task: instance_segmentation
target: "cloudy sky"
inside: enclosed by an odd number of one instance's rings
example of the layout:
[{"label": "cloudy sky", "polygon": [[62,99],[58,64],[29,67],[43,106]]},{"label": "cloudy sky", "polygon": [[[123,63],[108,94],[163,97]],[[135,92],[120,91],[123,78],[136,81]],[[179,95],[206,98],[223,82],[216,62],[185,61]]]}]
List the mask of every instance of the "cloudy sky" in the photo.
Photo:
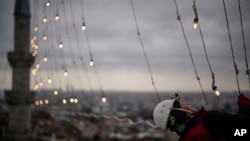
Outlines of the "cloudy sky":
[{"label": "cloudy sky", "polygon": [[[45,84],[39,89],[67,89],[100,90],[101,86],[104,91],[112,90],[131,91],[154,91],[146,61],[137,31],[136,23],[134,18],[130,0],[82,0],[75,0],[71,2],[66,0],[51,0],[51,5],[48,7],[44,6],[47,0],[35,1],[30,2],[32,16],[31,21],[31,36],[37,36],[37,42],[39,46],[38,53],[35,64],[39,63],[41,66],[36,76],[31,75],[31,90],[35,83],[41,81]],[[177,18],[175,5],[173,0],[133,0],[134,4],[136,19],[144,48],[156,87],[158,91],[172,91],[176,92],[189,91],[202,91],[197,81],[184,37],[179,22]],[[223,5],[223,1],[213,0],[196,0],[196,6],[209,60],[215,76],[217,86],[223,91],[237,91],[236,79]],[[211,91],[211,86],[212,82],[211,75],[206,59],[199,30],[193,28],[193,20],[195,16],[193,9],[193,0],[177,0],[179,12],[191,50],[196,68],[202,84],[205,90]],[[6,59],[6,53],[13,50],[13,22],[14,0],[6,0],[0,6],[0,13],[1,17],[0,28],[0,40],[1,46],[0,59],[0,89],[11,89],[11,69]],[[238,5],[238,1],[234,0],[225,0],[229,22],[230,30],[236,63],[239,70],[239,83],[242,91],[249,90],[249,85],[247,76],[245,73],[246,69],[243,43],[241,33],[240,19]],[[241,0],[241,6],[245,39],[246,39],[247,58],[250,58],[250,17],[249,13],[250,2],[247,0]],[[91,52],[95,62],[95,69],[88,65],[90,57]],[[87,26],[85,31],[81,30],[83,15]],[[54,20],[57,10],[60,17],[59,21]],[[68,70],[69,76],[65,78],[63,75],[64,70]],[[65,46],[61,49],[58,46],[61,40]],[[52,84],[48,84],[47,80],[49,76],[52,78]],[[48,17],[48,23],[43,23],[43,17]],[[43,41],[43,34],[48,36],[47,40]],[[48,56],[48,62],[43,61],[44,56]],[[38,25],[38,31],[33,30],[36,25]]]}]

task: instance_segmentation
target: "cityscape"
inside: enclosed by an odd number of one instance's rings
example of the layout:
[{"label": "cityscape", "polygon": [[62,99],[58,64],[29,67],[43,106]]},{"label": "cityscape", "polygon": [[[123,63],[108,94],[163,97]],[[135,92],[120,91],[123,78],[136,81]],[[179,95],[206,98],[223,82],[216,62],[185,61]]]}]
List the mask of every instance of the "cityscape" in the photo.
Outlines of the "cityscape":
[{"label": "cityscape", "polygon": [[[107,92],[107,98],[111,103],[103,103],[101,100],[101,96],[94,97],[89,92],[84,94],[80,91],[75,91],[74,94],[60,91],[61,95],[54,95],[53,90],[39,91],[36,97],[36,101],[32,105],[32,128],[34,140],[43,141],[77,141],[84,140],[95,141],[99,140],[106,141],[112,140],[129,141],[137,140],[150,141],[157,141],[162,140],[174,141],[178,140],[178,136],[174,132],[168,131],[164,131],[159,128],[155,128],[146,123],[146,121],[154,125],[152,114],[154,106],[157,104],[157,99],[154,93],[144,92]],[[212,93],[207,93],[207,96],[211,110],[220,110],[222,105],[224,111],[231,113],[236,113],[238,109],[236,102],[237,98],[236,92],[226,92],[221,95],[221,107],[216,101],[216,96]],[[203,107],[207,108],[202,94],[197,92],[193,93],[189,93],[179,93],[183,102],[187,102],[197,108]],[[1,137],[7,131],[8,123],[7,105],[1,93]],[[172,93],[160,93],[161,100],[168,99]],[[78,99],[77,103],[69,99],[74,97]],[[63,99],[67,99],[69,103],[63,103]],[[96,91],[96,94],[101,93]]]},{"label": "cityscape", "polygon": [[[76,1],[58,0],[44,0],[40,1],[20,0],[7,0],[0,8],[1,21],[0,26],[0,41],[1,45],[0,60],[0,140],[7,141],[136,141],[176,141],[189,134],[191,129],[199,129],[201,124],[209,137],[212,130],[208,131],[202,114],[203,108],[207,111],[211,111],[206,118],[215,120],[216,124],[220,123],[217,117],[210,118],[209,114],[217,111],[240,115],[242,111],[237,108],[248,108],[249,102],[250,71],[248,67],[248,57],[250,53],[246,47],[250,44],[250,40],[246,40],[250,35],[249,1],[202,1],[189,0],[185,1],[145,0],[132,0],[128,1],[116,0],[95,1],[81,0]],[[166,108],[166,103],[157,108],[157,116],[155,116],[155,109],[156,105],[167,99],[176,99],[167,101],[170,108]],[[242,121],[248,121],[243,118],[236,123],[246,126]],[[185,109],[181,103],[196,110]],[[213,133],[214,138],[218,134]]]}]

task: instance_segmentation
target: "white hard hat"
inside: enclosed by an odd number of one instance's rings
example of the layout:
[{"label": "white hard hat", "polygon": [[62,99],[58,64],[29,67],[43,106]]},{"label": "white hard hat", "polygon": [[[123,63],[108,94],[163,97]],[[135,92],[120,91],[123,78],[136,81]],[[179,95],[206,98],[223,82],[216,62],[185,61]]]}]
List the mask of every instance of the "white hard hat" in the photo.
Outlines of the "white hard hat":
[{"label": "white hard hat", "polygon": [[168,118],[171,111],[173,107],[173,102],[174,104],[175,99],[167,99],[169,100],[165,100],[157,104],[155,108],[154,107],[153,116],[154,120],[157,126],[161,128],[162,129],[166,129],[167,125]]}]

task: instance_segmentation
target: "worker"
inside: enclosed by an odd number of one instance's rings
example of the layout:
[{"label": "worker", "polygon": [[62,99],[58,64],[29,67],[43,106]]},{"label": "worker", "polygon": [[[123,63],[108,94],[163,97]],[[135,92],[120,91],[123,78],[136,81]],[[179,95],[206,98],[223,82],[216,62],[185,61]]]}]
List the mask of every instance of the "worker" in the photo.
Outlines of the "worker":
[{"label": "worker", "polygon": [[177,94],[171,96],[171,99],[164,100],[157,104],[153,112],[153,117],[155,122],[157,126],[164,130],[168,130],[175,132],[180,136],[179,140],[182,141],[250,141],[250,99],[245,96],[243,93],[238,96],[237,104],[239,108],[238,113],[234,114],[213,110],[207,111],[202,107],[198,110],[190,105],[188,106],[183,106],[180,102],[180,98],[178,94]]}]

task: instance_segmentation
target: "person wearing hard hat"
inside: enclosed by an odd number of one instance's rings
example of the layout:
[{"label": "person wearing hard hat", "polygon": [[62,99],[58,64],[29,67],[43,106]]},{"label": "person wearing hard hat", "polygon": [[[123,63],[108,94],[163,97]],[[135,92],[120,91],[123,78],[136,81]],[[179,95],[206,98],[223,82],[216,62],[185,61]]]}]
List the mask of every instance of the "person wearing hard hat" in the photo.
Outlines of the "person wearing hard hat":
[{"label": "person wearing hard hat", "polygon": [[236,114],[230,114],[225,112],[221,112],[214,110],[209,111],[205,111],[203,107],[199,110],[182,107],[180,102],[180,98],[176,98],[180,95],[173,97],[171,95],[171,99],[165,100],[156,105],[153,112],[153,117],[156,125],[162,129],[166,130],[170,129],[170,131],[176,132],[180,137],[179,141],[219,141],[223,140],[223,141],[227,140],[234,141],[234,140],[241,141],[250,141],[250,99],[243,94],[239,94],[237,104],[239,108],[239,112]]}]

